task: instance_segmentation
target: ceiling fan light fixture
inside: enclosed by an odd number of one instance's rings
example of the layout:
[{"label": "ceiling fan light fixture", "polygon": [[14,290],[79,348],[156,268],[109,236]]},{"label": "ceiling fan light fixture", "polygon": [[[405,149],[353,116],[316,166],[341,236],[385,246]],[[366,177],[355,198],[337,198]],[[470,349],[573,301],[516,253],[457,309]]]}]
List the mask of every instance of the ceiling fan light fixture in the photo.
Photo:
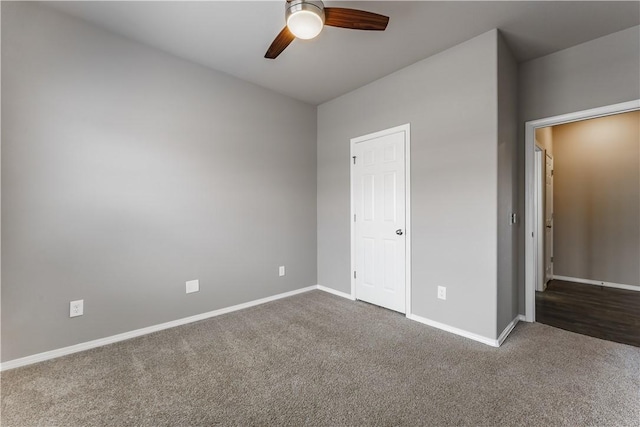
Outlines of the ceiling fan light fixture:
[{"label": "ceiling fan light fixture", "polygon": [[318,0],[286,0],[285,7],[285,17],[286,25],[275,38],[264,55],[265,59],[276,59],[296,38],[305,39],[312,39],[320,33],[325,25],[356,30],[379,31],[385,31],[390,17],[362,10],[336,7],[325,8],[323,2]]},{"label": "ceiling fan light fixture", "polygon": [[325,18],[324,11],[324,6],[321,1],[313,1],[297,0],[288,4],[285,12],[287,26],[293,35],[301,39],[311,39],[317,36],[322,30]]}]

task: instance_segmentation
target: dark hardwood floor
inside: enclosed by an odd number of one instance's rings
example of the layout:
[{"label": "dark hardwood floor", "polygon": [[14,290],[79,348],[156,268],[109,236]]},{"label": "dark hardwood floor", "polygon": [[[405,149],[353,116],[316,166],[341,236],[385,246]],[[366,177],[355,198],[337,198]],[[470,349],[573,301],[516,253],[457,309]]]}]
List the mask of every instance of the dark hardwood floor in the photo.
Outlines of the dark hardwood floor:
[{"label": "dark hardwood floor", "polygon": [[545,292],[536,292],[536,321],[544,324],[574,332],[599,338],[640,347],[640,292],[555,280],[551,280]]}]

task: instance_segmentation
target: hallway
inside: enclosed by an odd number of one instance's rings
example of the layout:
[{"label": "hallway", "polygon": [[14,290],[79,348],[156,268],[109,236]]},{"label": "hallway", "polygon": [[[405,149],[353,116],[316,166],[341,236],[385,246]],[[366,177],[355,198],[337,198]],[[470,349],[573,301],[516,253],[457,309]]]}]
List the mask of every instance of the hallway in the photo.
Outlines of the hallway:
[{"label": "hallway", "polygon": [[536,322],[578,333],[594,337],[640,347],[640,292],[555,280],[551,280],[545,292],[536,292]]}]

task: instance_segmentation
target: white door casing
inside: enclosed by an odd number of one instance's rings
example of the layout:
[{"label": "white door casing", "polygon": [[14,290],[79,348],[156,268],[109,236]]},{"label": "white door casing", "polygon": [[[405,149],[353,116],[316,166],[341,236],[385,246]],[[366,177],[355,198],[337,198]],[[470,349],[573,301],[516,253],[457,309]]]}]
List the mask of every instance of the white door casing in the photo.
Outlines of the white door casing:
[{"label": "white door casing", "polygon": [[546,163],[545,166],[545,239],[545,277],[544,275],[545,286],[553,277],[553,228],[554,224],[553,205],[553,182],[554,176],[553,157],[546,153],[545,154]]},{"label": "white door casing", "polygon": [[537,206],[535,213],[535,233],[536,237],[535,242],[536,249],[534,254],[535,258],[535,281],[536,291],[544,291],[546,282],[545,280],[544,259],[544,213],[543,209],[544,205],[543,199],[544,193],[544,168],[543,157],[544,151],[536,145],[535,150],[535,198]]},{"label": "white door casing", "polygon": [[640,99],[561,115],[525,122],[525,321],[530,322],[535,322],[535,264],[535,241],[537,237],[535,231],[535,212],[537,203],[535,197],[535,133],[536,129],[588,119],[631,111],[640,110]]},{"label": "white door casing", "polygon": [[408,157],[409,125],[405,125],[361,137],[352,139],[351,143],[352,225],[352,293],[355,298],[396,311],[409,314],[410,308],[408,286],[409,278],[408,203]]}]

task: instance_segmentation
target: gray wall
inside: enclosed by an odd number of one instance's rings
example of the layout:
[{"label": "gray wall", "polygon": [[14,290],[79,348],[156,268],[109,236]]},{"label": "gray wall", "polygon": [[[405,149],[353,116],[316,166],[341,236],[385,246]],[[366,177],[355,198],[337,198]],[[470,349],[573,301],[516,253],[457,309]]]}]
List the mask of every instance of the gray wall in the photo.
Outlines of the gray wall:
[{"label": "gray wall", "polygon": [[522,121],[528,121],[638,99],[640,91],[640,25],[618,32],[521,64],[519,70],[520,105]]},{"label": "gray wall", "polygon": [[[640,29],[639,25],[519,65],[519,115],[520,119],[519,134],[519,188],[524,189],[524,122],[592,108],[640,99]],[[524,314],[524,227],[520,227],[519,254],[520,312]],[[520,191],[519,200],[519,211],[524,213],[524,191]]]},{"label": "gray wall", "polygon": [[[119,37],[35,4],[2,2],[2,361],[124,332],[316,284],[316,108]],[[85,316],[69,319],[69,300],[85,299]],[[185,280],[200,279],[201,292],[185,295]],[[287,266],[287,276],[278,278],[278,265]]]},{"label": "gray wall", "polygon": [[[498,119],[497,104],[497,31],[493,30],[455,47],[419,62],[318,107],[318,284],[350,293],[350,167],[349,146],[351,138],[410,122],[411,126],[411,158],[412,278],[413,314],[491,338],[496,338],[497,312],[497,136]],[[437,285],[447,286],[447,301],[437,300]]]},{"label": "gray wall", "polygon": [[640,286],[640,112],[636,111],[553,127],[554,154],[554,275]]},{"label": "gray wall", "polygon": [[511,224],[510,215],[517,212],[517,199],[518,195],[517,174],[517,62],[500,34],[498,38],[498,70],[497,74],[498,86],[498,195],[497,229],[498,233],[498,257],[497,334],[501,333],[505,328],[518,314],[518,291],[517,270],[518,266],[517,247],[518,227],[522,226],[521,220],[514,225]]},{"label": "gray wall", "polygon": [[545,127],[543,128],[539,128],[535,130],[535,134],[536,142],[545,152],[549,154],[553,157],[553,127]]}]

